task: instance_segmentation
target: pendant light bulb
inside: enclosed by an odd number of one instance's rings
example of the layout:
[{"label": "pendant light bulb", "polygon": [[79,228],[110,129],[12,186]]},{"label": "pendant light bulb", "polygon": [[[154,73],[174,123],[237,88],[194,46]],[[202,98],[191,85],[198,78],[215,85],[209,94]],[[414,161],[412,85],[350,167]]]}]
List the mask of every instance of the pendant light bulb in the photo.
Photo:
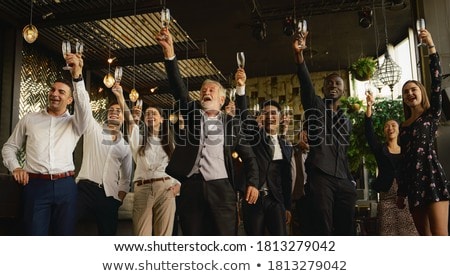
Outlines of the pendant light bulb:
[{"label": "pendant light bulb", "polygon": [[104,85],[108,88],[110,88],[114,85],[115,81],[114,76],[110,73],[106,74],[103,80]]},{"label": "pendant light bulb", "polygon": [[136,89],[134,88],[133,88],[130,93],[129,96],[131,102],[136,102],[138,100],[139,96],[139,95]]},{"label": "pendant light bulb", "polygon": [[32,24],[33,6],[33,1],[31,0],[30,3],[30,23],[24,27],[22,32],[24,40],[28,43],[32,43],[35,42],[38,36],[38,31],[36,27]]},{"label": "pendant light bulb", "polygon": [[31,24],[27,24],[23,29],[22,33],[25,40],[27,42],[31,44],[31,43],[35,42],[38,36],[38,32],[37,28],[33,25]]}]

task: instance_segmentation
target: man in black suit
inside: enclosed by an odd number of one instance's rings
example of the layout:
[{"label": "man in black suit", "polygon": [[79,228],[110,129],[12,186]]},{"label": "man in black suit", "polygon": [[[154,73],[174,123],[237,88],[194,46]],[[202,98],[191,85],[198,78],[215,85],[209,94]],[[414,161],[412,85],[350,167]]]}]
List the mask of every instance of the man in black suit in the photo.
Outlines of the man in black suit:
[{"label": "man in black suit", "polygon": [[158,42],[162,47],[165,59],[165,65],[172,94],[179,105],[179,112],[183,122],[183,128],[175,124],[176,138],[176,146],[171,159],[166,169],[168,174],[180,180],[182,184],[177,208],[180,220],[181,229],[184,235],[237,235],[237,202],[236,189],[233,181],[234,177],[232,155],[235,150],[243,161],[247,178],[246,200],[251,204],[255,202],[259,196],[258,191],[254,186],[258,184],[258,170],[256,160],[250,146],[241,138],[239,128],[239,120],[220,111],[225,99],[225,90],[220,83],[212,80],[205,80],[200,90],[200,102],[192,101],[188,102],[188,91],[182,80],[175,55],[172,37],[167,28],[163,28],[157,38]]},{"label": "man in black suit", "polygon": [[293,42],[293,47],[297,64],[297,73],[301,88],[301,99],[305,112],[306,121],[308,128],[308,140],[310,149],[306,162],[307,183],[305,188],[306,196],[312,212],[310,215],[312,219],[311,235],[354,235],[354,214],[356,199],[355,183],[349,169],[347,152],[350,141],[351,124],[344,112],[339,106],[339,101],[344,93],[344,81],[338,74],[332,73],[325,78],[322,89],[325,99],[322,99],[316,95],[309,73],[304,61],[303,52],[305,48],[306,34]]},{"label": "man in black suit", "polygon": [[262,107],[263,118],[263,127],[259,128],[257,122],[253,116],[249,116],[247,108],[245,93],[245,84],[246,76],[243,69],[238,69],[236,74],[237,92],[236,100],[238,109],[242,111],[241,115],[243,122],[244,128],[243,128],[255,154],[259,169],[259,182],[257,186],[260,194],[259,198],[255,204],[249,204],[243,201],[242,210],[243,208],[244,227],[248,235],[263,235],[267,233],[271,235],[287,235],[286,225],[290,220],[291,195],[292,187],[291,159],[292,155],[292,145],[279,135],[279,130],[281,114],[281,108],[277,101],[271,100],[264,103]]}]

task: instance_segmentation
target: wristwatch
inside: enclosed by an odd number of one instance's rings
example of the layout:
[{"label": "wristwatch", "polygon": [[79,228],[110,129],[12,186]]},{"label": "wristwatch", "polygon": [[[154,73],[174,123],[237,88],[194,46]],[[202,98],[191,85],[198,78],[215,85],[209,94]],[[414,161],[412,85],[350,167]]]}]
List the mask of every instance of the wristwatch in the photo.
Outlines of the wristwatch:
[{"label": "wristwatch", "polygon": [[78,82],[83,80],[83,78],[81,74],[80,74],[78,78],[72,78],[73,82]]}]

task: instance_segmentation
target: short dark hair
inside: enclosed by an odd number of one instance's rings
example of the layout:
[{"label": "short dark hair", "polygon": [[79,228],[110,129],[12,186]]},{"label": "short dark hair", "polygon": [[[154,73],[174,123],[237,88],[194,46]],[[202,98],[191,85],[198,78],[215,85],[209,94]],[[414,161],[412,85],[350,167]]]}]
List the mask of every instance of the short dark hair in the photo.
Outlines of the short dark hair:
[{"label": "short dark hair", "polygon": [[114,105],[119,105],[120,107],[120,105],[117,100],[112,100],[111,102],[110,100],[108,107],[110,107]]},{"label": "short dark hair", "polygon": [[69,86],[71,95],[73,95],[73,86],[72,82],[68,80],[63,78],[58,78],[60,79],[57,79],[53,82],[55,83],[59,82],[60,83],[67,84],[65,85]]},{"label": "short dark hair", "polygon": [[279,111],[281,112],[282,109],[280,105],[277,101],[271,99],[266,101],[262,104],[262,108],[263,108],[267,106],[275,106],[278,110]]}]

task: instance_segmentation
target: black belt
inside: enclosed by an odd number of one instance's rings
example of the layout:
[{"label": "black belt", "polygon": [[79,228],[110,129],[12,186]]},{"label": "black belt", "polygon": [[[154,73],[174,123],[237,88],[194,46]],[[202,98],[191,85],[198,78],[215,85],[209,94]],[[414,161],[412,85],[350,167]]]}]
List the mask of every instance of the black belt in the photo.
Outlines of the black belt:
[{"label": "black belt", "polygon": [[85,179],[80,180],[78,183],[86,183],[97,187],[101,189],[105,188],[104,187],[104,186],[105,185],[101,184]]}]

